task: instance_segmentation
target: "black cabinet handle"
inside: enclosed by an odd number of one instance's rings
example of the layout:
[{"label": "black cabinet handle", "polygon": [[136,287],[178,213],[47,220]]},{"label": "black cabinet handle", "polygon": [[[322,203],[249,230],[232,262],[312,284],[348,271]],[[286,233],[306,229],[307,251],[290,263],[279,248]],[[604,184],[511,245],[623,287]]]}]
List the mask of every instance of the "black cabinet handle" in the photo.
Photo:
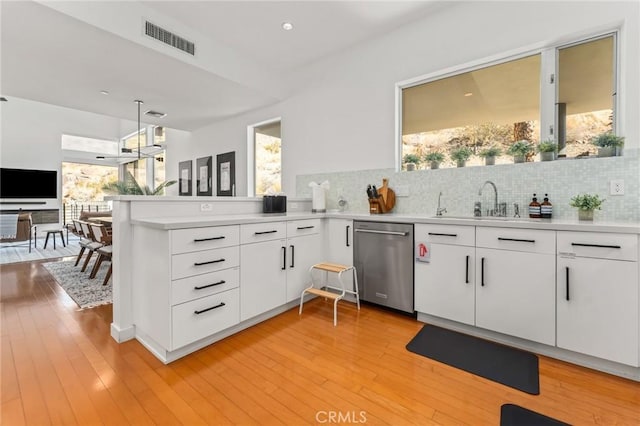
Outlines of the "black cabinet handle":
[{"label": "black cabinet handle", "polygon": [[566,271],[565,269],[566,275],[566,300],[569,301],[570,299],[570,288],[569,271],[569,267],[566,267]]},{"label": "black cabinet handle", "polygon": [[194,290],[200,290],[223,284],[227,281],[223,280],[221,280],[221,281],[202,286],[196,286],[195,285]]},{"label": "black cabinet handle", "polygon": [[535,240],[526,239],[522,239],[508,238],[498,237],[498,240],[503,241],[523,242],[531,243],[535,243]]},{"label": "black cabinet handle", "polygon": [[348,247],[350,246],[349,237],[349,233],[350,225],[347,225],[345,229],[346,229],[346,246]]},{"label": "black cabinet handle", "polygon": [[291,261],[290,268],[294,268],[294,260],[295,256],[294,251],[295,248],[294,245],[290,245],[291,251]]},{"label": "black cabinet handle", "polygon": [[429,232],[428,235],[437,236],[457,237],[457,234],[443,233],[433,233]]},{"label": "black cabinet handle", "polygon": [[286,247],[282,246],[281,248],[283,252],[283,261],[282,268],[280,269],[285,270],[286,268],[286,251],[287,253]]},{"label": "black cabinet handle", "polygon": [[195,261],[194,266],[200,266],[210,264],[218,263],[223,262],[227,259],[224,258],[219,259],[210,261],[202,262],[196,262]]},{"label": "black cabinet handle", "polygon": [[199,239],[195,239],[192,241],[197,242],[203,242],[208,241],[225,239],[227,237],[223,236],[217,236],[219,237],[203,238]]},{"label": "black cabinet handle", "polygon": [[481,286],[485,286],[484,277],[485,257],[481,258]]},{"label": "black cabinet handle", "polygon": [[621,245],[602,245],[598,244],[578,243],[571,243],[572,246],[590,247],[601,248],[606,248],[621,249]]},{"label": "black cabinet handle", "polygon": [[269,230],[271,231],[266,231],[254,232],[254,235],[259,235],[275,233],[278,231],[276,230]]},{"label": "black cabinet handle", "polygon": [[316,226],[305,226],[303,227],[297,227],[297,231],[298,230],[312,229]]},{"label": "black cabinet handle", "polygon": [[215,309],[225,306],[225,304],[226,303],[222,302],[221,303],[215,306],[210,307],[202,310],[198,310],[194,311],[194,314],[198,315]]},{"label": "black cabinet handle", "polygon": [[466,257],[466,266],[465,279],[465,283],[468,284],[469,282],[469,261],[470,257],[468,254]]}]

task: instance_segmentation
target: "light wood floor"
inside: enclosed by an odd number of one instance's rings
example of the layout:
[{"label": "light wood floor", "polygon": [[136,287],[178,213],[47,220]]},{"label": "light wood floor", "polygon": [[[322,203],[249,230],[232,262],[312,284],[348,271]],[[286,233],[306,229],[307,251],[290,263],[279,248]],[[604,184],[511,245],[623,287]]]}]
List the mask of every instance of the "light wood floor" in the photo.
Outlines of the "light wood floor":
[{"label": "light wood floor", "polygon": [[118,344],[110,338],[111,306],[80,311],[40,264],[33,262],[0,266],[2,360],[1,417],[3,425],[114,424],[220,425],[225,424],[285,424],[289,425],[350,423],[405,425],[498,425],[501,404],[514,403],[573,424],[640,425],[640,384],[540,356],[541,394],[535,397],[410,353],[404,347],[422,326],[414,319],[365,306],[358,313],[350,303],[340,307],[337,328],[332,325],[332,305],[320,299],[307,304],[301,317],[294,309],[166,366],[160,362],[135,341]]}]

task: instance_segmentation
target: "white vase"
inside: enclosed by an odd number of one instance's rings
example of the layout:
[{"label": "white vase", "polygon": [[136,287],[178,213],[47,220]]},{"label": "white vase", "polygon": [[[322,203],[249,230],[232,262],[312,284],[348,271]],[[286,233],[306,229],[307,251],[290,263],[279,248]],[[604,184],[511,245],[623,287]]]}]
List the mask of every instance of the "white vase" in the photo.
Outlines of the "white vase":
[{"label": "white vase", "polygon": [[540,156],[541,161],[553,161],[555,158],[555,152],[542,152],[541,151]]},{"label": "white vase", "polygon": [[610,146],[606,146],[608,147],[598,147],[598,157],[608,157],[615,156],[616,154],[616,147]]},{"label": "white vase", "polygon": [[594,215],[594,210],[586,210],[580,209],[579,208],[578,213],[579,220],[584,221],[593,221]]}]

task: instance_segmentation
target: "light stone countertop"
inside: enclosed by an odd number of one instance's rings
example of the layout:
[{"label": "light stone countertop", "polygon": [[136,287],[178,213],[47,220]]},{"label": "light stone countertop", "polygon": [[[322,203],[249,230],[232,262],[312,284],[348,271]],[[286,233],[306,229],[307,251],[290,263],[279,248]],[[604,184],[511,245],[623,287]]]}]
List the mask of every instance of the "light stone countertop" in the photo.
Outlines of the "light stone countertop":
[{"label": "light stone countertop", "polygon": [[336,218],[382,222],[437,224],[513,228],[595,232],[602,232],[640,234],[640,224],[632,222],[603,222],[596,220],[592,222],[573,220],[540,219],[518,218],[496,218],[488,217],[476,218],[472,217],[446,216],[436,217],[432,215],[408,214],[379,214],[339,212],[318,213],[304,212],[293,213],[218,215],[187,217],[167,217],[132,219],[131,224],[165,230],[241,224],[258,223],[312,219],[319,218]]}]

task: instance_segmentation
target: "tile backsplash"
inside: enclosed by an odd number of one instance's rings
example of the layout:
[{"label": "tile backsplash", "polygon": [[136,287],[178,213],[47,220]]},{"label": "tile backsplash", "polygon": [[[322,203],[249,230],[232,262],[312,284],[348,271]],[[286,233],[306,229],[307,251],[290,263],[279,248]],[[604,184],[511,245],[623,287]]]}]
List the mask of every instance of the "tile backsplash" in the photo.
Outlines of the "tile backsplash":
[{"label": "tile backsplash", "polygon": [[[528,207],[534,192],[541,203],[546,192],[553,207],[553,217],[561,219],[577,219],[577,210],[569,205],[571,197],[584,193],[598,194],[606,199],[601,210],[595,212],[595,220],[630,222],[640,222],[640,165],[638,154],[629,150],[621,157],[577,159],[502,165],[396,172],[392,169],[384,169],[299,175],[296,180],[296,197],[311,197],[310,182],[329,181],[330,185],[326,200],[327,210],[338,209],[338,199],[341,195],[347,202],[346,210],[359,213],[368,212],[369,207],[365,190],[368,184],[381,185],[383,178],[389,178],[389,187],[397,191],[395,213],[435,215],[438,203],[438,196],[441,191],[441,207],[447,208],[445,215],[473,215],[474,202],[481,201],[483,211],[493,205],[493,189],[488,184],[479,196],[479,191],[485,181],[490,180],[496,184],[498,191],[498,202],[507,202],[507,216],[514,216],[514,203],[518,203],[521,216],[528,217]],[[618,196],[609,195],[609,182],[613,179],[624,179],[624,195]],[[407,196],[397,196],[402,188],[408,190]]]}]

